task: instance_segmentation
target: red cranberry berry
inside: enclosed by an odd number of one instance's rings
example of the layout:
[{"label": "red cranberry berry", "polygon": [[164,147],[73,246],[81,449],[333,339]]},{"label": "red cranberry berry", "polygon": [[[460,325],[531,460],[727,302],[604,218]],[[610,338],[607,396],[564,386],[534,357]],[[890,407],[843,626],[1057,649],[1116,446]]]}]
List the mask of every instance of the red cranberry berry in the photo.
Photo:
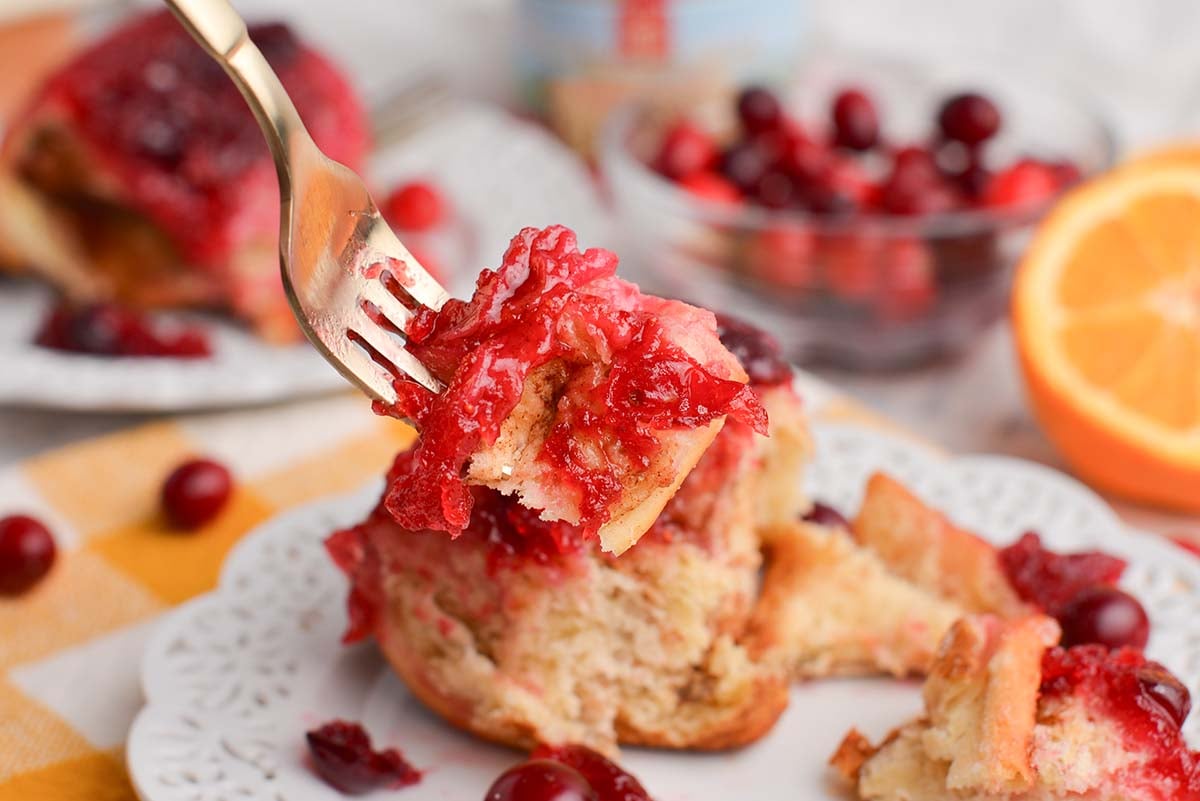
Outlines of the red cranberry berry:
[{"label": "red cranberry berry", "polygon": [[964,169],[953,176],[953,181],[965,197],[973,201],[977,201],[984,197],[992,179],[992,174],[986,167],[976,161],[972,161]]},{"label": "red cranberry berry", "polygon": [[801,133],[797,132],[785,138],[778,160],[779,166],[800,181],[814,181],[825,171],[832,155],[827,148],[813,141]]},{"label": "red cranberry berry", "polygon": [[368,733],[359,724],[337,720],[306,733],[306,737],[314,769],[329,784],[343,793],[360,794],[382,788],[397,789],[417,783],[421,778],[421,773],[408,763],[397,749],[374,751]]},{"label": "red cranberry berry", "polygon": [[742,194],[734,184],[716,173],[708,172],[698,172],[679,180],[679,186],[695,197],[705,200],[730,204],[735,204],[741,202]]},{"label": "red cranberry berry", "polygon": [[834,139],[836,144],[847,149],[858,151],[869,150],[879,142],[879,119],[873,102],[863,91],[856,89],[848,89],[839,93],[834,100],[832,107],[832,117],[834,125]]},{"label": "red cranberry berry", "polygon": [[1066,647],[1095,643],[1114,649],[1126,646],[1143,648],[1148,640],[1150,625],[1149,620],[1141,604],[1133,597],[1114,587],[1108,586],[1097,586],[1083,591],[1063,607],[1058,617],[1063,630],[1062,642]]},{"label": "red cranberry berry", "polygon": [[600,801],[599,797],[587,780],[579,771],[558,761],[538,758],[512,767],[499,776],[485,794],[484,801]]},{"label": "red cranberry berry", "polygon": [[773,386],[792,380],[793,374],[791,367],[783,357],[779,343],[769,334],[761,329],[737,318],[722,314],[717,314],[717,330],[721,342],[738,360],[747,373],[753,386]]},{"label": "red cranberry berry", "polygon": [[1031,159],[1022,159],[996,175],[991,182],[984,196],[984,204],[993,207],[1010,207],[1021,206],[1049,200],[1060,190],[1059,175],[1054,167]]},{"label": "red cranberry berry", "polygon": [[765,132],[779,127],[784,118],[782,107],[776,96],[770,91],[761,87],[750,87],[743,90],[737,98],[737,110],[739,119],[746,131],[753,134]]},{"label": "red cranberry berry", "polygon": [[168,518],[175,527],[186,530],[196,529],[214,519],[228,501],[232,491],[232,479],[228,470],[219,463],[205,459],[194,459],[181,464],[170,474],[162,488],[162,507]]},{"label": "red cranberry berry", "polygon": [[821,526],[849,529],[849,522],[836,508],[820,502],[814,502],[812,508],[802,517],[803,521],[814,523]]},{"label": "red cranberry berry", "polygon": [[409,231],[426,231],[437,227],[445,217],[445,203],[440,192],[428,182],[415,181],[396,188],[385,200],[383,212],[387,220],[394,226]]},{"label": "red cranberry berry", "polygon": [[788,173],[772,169],[763,174],[755,186],[754,196],[762,206],[771,209],[784,209],[795,205],[800,195],[796,182]]},{"label": "red cranberry berry", "polygon": [[999,110],[991,100],[977,93],[962,93],[947,99],[941,108],[938,117],[938,122],[944,137],[972,146],[980,144],[995,135],[1001,126],[1001,116]]},{"label": "red cranberry berry", "polygon": [[1179,680],[1164,667],[1154,662],[1148,662],[1137,670],[1137,677],[1143,695],[1159,709],[1167,715],[1177,728],[1181,727],[1190,713],[1191,703],[1189,691]]},{"label": "red cranberry berry", "polygon": [[531,756],[535,759],[550,759],[570,767],[579,772],[594,791],[600,801],[650,801],[650,796],[636,778],[594,750],[577,744],[557,747],[540,746]]},{"label": "red cranberry berry", "polygon": [[771,167],[770,160],[762,148],[752,141],[743,141],[733,145],[724,153],[721,163],[721,172],[743,194],[752,195],[756,192],[758,184]]},{"label": "red cranberry berry", "polygon": [[0,595],[18,595],[30,589],[48,573],[54,563],[56,555],[56,546],[50,531],[36,519],[23,515],[14,515],[0,519]]},{"label": "red cranberry berry", "polygon": [[678,181],[711,168],[718,158],[718,150],[711,136],[705,131],[690,121],[684,120],[672,126],[665,135],[656,162],[657,169],[667,178]]},{"label": "red cranberry berry", "polygon": [[947,212],[955,208],[958,202],[952,190],[940,179],[926,184],[894,175],[882,188],[880,196],[880,204],[885,211],[893,214],[909,216],[927,215]]}]

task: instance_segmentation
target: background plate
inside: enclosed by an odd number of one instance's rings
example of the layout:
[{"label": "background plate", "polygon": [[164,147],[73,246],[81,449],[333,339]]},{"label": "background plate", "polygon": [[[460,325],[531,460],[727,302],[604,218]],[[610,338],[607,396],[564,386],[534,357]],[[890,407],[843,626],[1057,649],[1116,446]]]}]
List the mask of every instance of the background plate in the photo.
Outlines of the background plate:
[{"label": "background plate", "polygon": [[[182,411],[281,401],[348,388],[348,384],[308,346],[272,347],[225,318],[201,317],[211,332],[215,353],[210,359],[110,359],[59,353],[34,346],[31,341],[52,295],[33,283],[3,281],[0,292],[0,404],[108,412]],[[457,295],[467,294],[479,269],[497,264],[510,238],[523,226],[561,223],[576,229],[582,246],[602,245],[608,241],[604,215],[583,163],[543,129],[487,105],[463,103],[441,111],[410,137],[375,154],[369,173],[379,187],[389,188],[404,177],[431,177],[456,204],[473,246],[467,248],[474,263],[451,266],[457,271],[449,288]]]},{"label": "background plate", "polygon": [[[319,542],[335,528],[361,519],[380,491],[374,485],[350,497],[322,502],[279,517],[246,538],[228,559],[218,590],[179,609],[162,624],[143,659],[143,683],[147,704],[131,731],[127,754],[132,781],[145,801],[336,801],[343,797],[314,776],[304,763],[304,731],[337,716],[363,722],[380,744],[399,746],[415,765],[428,771],[424,781],[394,797],[410,801],[469,801],[480,798],[497,773],[520,759],[517,753],[474,740],[426,712],[387,668],[370,644],[340,649],[345,581],[326,559]],[[942,459],[919,446],[872,431],[844,426],[817,426],[818,454],[807,481],[813,496],[850,510],[856,507],[866,475],[879,468],[891,472],[958,521],[1003,544],[1031,527],[1040,531],[1051,548],[1070,549],[1099,546],[1131,560],[1125,584],[1142,599],[1155,625],[1149,653],[1176,671],[1194,693],[1200,685],[1200,562],[1161,540],[1124,530],[1101,500],[1071,479],[1032,464],[997,458]],[[626,749],[624,762],[660,801],[727,801],[732,798],[778,801],[843,798],[824,763],[848,728],[854,725],[876,738],[920,709],[918,683],[873,679],[814,682],[794,687],[790,708],[767,738],[737,753],[697,755]],[[1200,731],[1196,714],[1184,728],[1194,744]]]}]

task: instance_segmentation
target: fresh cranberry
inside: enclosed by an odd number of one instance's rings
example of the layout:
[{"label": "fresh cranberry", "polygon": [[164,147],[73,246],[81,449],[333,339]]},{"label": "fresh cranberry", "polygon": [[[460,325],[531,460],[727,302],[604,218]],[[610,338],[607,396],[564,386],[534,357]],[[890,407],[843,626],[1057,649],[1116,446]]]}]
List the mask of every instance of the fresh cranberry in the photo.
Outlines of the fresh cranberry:
[{"label": "fresh cranberry", "polygon": [[907,216],[929,215],[948,212],[956,208],[958,201],[953,191],[940,180],[926,184],[900,177],[894,176],[881,188],[880,203],[883,209],[892,214]]},{"label": "fresh cranberry", "polygon": [[499,776],[485,794],[484,801],[604,801],[579,771],[556,760],[536,758],[509,769]]},{"label": "fresh cranberry", "polygon": [[1137,670],[1137,679],[1145,697],[1169,717],[1177,728],[1181,727],[1190,713],[1191,703],[1189,690],[1172,674],[1165,667],[1149,661]]},{"label": "fresh cranberry", "polygon": [[650,801],[650,796],[636,778],[602,755],[584,746],[568,745],[557,747],[540,746],[531,756],[535,759],[549,759],[571,767],[584,777],[596,794],[598,801]]},{"label": "fresh cranberry", "polygon": [[1062,608],[1058,618],[1063,630],[1063,644],[1067,646],[1096,643],[1114,649],[1126,646],[1143,648],[1148,640],[1150,625],[1146,612],[1137,600],[1123,591],[1111,586],[1098,586],[1083,591]]},{"label": "fresh cranberry", "polygon": [[742,196],[737,187],[732,183],[716,173],[708,172],[699,172],[691,175],[679,181],[679,186],[693,196],[703,200],[735,205],[741,201]]},{"label": "fresh cranberry", "polygon": [[1013,165],[998,173],[991,182],[984,197],[984,204],[993,207],[1012,207],[1028,205],[1046,201],[1056,195],[1060,188],[1060,184],[1057,172],[1053,167],[1032,159],[1022,159]]},{"label": "fresh cranberry", "polygon": [[833,507],[821,502],[814,502],[812,508],[802,517],[804,521],[827,527],[849,529],[849,522],[842,513]]},{"label": "fresh cranberry", "polygon": [[821,240],[819,249],[825,281],[834,294],[847,302],[860,303],[875,296],[881,289],[882,276],[879,267],[881,244],[878,237],[847,234],[833,234]]},{"label": "fresh cranberry", "polygon": [[771,162],[767,153],[755,142],[747,140],[735,144],[725,151],[721,163],[721,170],[725,177],[741,192],[747,195],[753,195],[756,191],[759,183],[771,167]]},{"label": "fresh cranberry", "polygon": [[779,127],[784,118],[780,102],[771,91],[761,87],[750,87],[743,90],[737,98],[737,108],[738,116],[745,130],[751,133],[760,133]]},{"label": "fresh cranberry", "polygon": [[832,155],[827,148],[813,141],[802,133],[797,132],[786,137],[779,155],[778,164],[794,178],[804,182],[815,180],[825,171]]},{"label": "fresh cranberry", "polygon": [[944,137],[972,146],[980,144],[995,135],[1001,126],[1001,115],[995,104],[987,98],[977,93],[962,93],[947,99],[941,108],[938,117],[938,122]]},{"label": "fresh cranberry", "polygon": [[712,137],[697,125],[684,119],[672,126],[665,135],[656,162],[657,169],[667,178],[678,181],[711,168],[718,158],[718,149]]},{"label": "fresh cranberry", "polygon": [[406,231],[427,231],[436,228],[445,218],[445,202],[440,192],[431,184],[421,181],[414,181],[396,188],[387,198],[384,205],[384,217],[393,225]]},{"label": "fresh cranberry", "polygon": [[793,289],[806,289],[812,287],[816,278],[813,256],[815,251],[815,237],[810,229],[794,222],[789,221],[770,224],[760,233],[749,240],[745,253],[748,271],[755,276],[775,285]]},{"label": "fresh cranberry", "polygon": [[845,158],[836,158],[830,160],[808,189],[807,198],[810,209],[818,213],[827,214],[844,213],[871,206],[873,202],[872,197],[876,188],[865,171],[856,160]]},{"label": "fresh cranberry", "polygon": [[368,734],[360,724],[337,720],[310,731],[306,735],[313,766],[318,774],[333,787],[346,794],[360,794],[382,788],[397,789],[418,783],[422,774],[406,761],[397,749],[374,751]]},{"label": "fresh cranberry", "polygon": [[926,148],[914,144],[897,149],[892,156],[892,170],[893,174],[913,172],[915,178],[922,180],[934,180],[938,174],[938,166],[935,156]]},{"label": "fresh cranberry", "polygon": [[857,89],[848,89],[839,93],[834,100],[831,115],[834,123],[835,141],[839,146],[852,150],[865,151],[875,146],[879,140],[879,118],[874,104],[864,91]]},{"label": "fresh cranberry", "polygon": [[717,314],[718,335],[722,343],[738,360],[747,373],[751,384],[757,386],[773,386],[792,380],[793,374],[791,367],[783,357],[779,343],[769,334],[757,327],[734,317]]},{"label": "fresh cranberry", "polygon": [[886,240],[880,259],[883,289],[878,295],[876,301],[879,314],[882,319],[890,321],[905,321],[915,319],[926,313],[936,300],[937,292],[933,259],[930,248],[920,239],[913,237],[904,237]]},{"label": "fresh cranberry", "polygon": [[754,196],[762,206],[771,209],[784,209],[795,205],[800,196],[796,181],[787,173],[776,170],[770,170],[762,175],[755,187]]},{"label": "fresh cranberry", "polygon": [[56,558],[56,546],[50,531],[38,520],[25,515],[14,515],[0,519],[0,595],[16,595],[26,592],[42,579],[50,570]]},{"label": "fresh cranberry", "polygon": [[194,459],[181,464],[170,474],[162,488],[162,508],[174,527],[187,530],[196,529],[214,519],[228,501],[232,491],[232,479],[228,470],[219,463],[206,459]]},{"label": "fresh cranberry", "polygon": [[1082,180],[1082,172],[1078,166],[1072,162],[1068,161],[1060,161],[1051,164],[1060,188],[1068,187],[1074,185]]},{"label": "fresh cranberry", "polygon": [[992,179],[992,173],[983,165],[977,161],[972,161],[962,170],[953,175],[954,182],[965,197],[973,201],[977,201],[984,197]]}]

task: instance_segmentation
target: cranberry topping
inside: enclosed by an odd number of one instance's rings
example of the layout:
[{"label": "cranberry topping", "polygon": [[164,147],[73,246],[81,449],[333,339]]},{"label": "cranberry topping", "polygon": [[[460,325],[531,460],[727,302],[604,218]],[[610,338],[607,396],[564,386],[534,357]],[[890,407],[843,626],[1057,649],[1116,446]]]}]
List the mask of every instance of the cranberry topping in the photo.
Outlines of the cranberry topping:
[{"label": "cranberry topping", "polygon": [[839,146],[858,151],[868,150],[876,145],[879,139],[879,118],[874,104],[864,91],[857,89],[848,89],[839,93],[834,100],[831,115],[834,123],[835,141]]},{"label": "cranberry topping", "polygon": [[1059,554],[1044,548],[1038,535],[1029,531],[1013,544],[999,551],[999,561],[1010,583],[1021,598],[1040,607],[1052,616],[1058,617],[1064,606],[1086,589],[1096,586],[1113,585],[1119,580],[1127,564],[1123,560],[1101,552],[1086,552],[1071,554]]},{"label": "cranberry topping", "polygon": [[369,736],[360,724],[339,720],[335,720],[308,732],[306,736],[313,767],[324,780],[343,793],[356,795],[383,788],[397,789],[412,785],[420,781],[422,774],[406,761],[397,749],[374,750]]},{"label": "cranberry topping", "polygon": [[[202,265],[219,264],[246,238],[273,233],[278,223],[276,212],[246,208],[247,197],[261,192],[274,193],[275,182],[270,154],[251,112],[232,82],[167,11],[134,19],[80,54],[48,81],[34,111],[49,110],[66,121],[123,189],[123,200],[164,228],[187,261]],[[318,145],[333,158],[354,168],[361,167],[368,140],[365,115],[352,89],[322,57],[299,44],[285,26],[254,26],[250,32],[279,76]]]},{"label": "cranberry topping", "polygon": [[416,181],[400,186],[393,190],[384,201],[383,213],[388,222],[395,227],[408,231],[427,231],[436,228],[445,218],[445,202],[440,192],[431,184],[421,181]]},{"label": "cranberry topping", "polygon": [[1148,641],[1150,629],[1149,619],[1141,604],[1130,595],[1114,587],[1106,586],[1095,586],[1082,591],[1060,609],[1058,617],[1062,627],[1062,642],[1066,646],[1096,643],[1113,649],[1125,646],[1143,648]]},{"label": "cranberry topping", "polygon": [[939,125],[944,136],[950,139],[969,145],[977,145],[989,139],[996,134],[1001,125],[1001,116],[999,110],[991,100],[977,93],[963,93],[949,98],[943,105],[938,116]]},{"label": "cranberry topping", "polygon": [[811,522],[822,526],[849,529],[849,522],[842,513],[833,507],[820,502],[814,502],[812,508],[801,518],[805,521]]},{"label": "cranberry topping", "polygon": [[484,801],[603,801],[578,771],[563,763],[549,759],[533,759],[508,769],[496,779],[484,796]]},{"label": "cranberry topping", "polygon": [[13,596],[26,592],[39,582],[50,570],[56,558],[56,546],[51,532],[39,521],[27,515],[13,515],[0,519],[0,595]]},{"label": "cranberry topping", "polygon": [[765,331],[733,316],[717,314],[718,334],[722,343],[738,360],[747,373],[751,384],[760,387],[774,386],[791,381],[793,377],[792,369],[784,358],[778,341]]},{"label": "cranberry topping", "polygon": [[1197,801],[1200,797],[1200,754],[1190,751],[1179,729],[1191,706],[1187,689],[1161,665],[1146,659],[1140,650],[1126,647],[1112,652],[1100,644],[1048,650],[1043,659],[1041,693],[1044,698],[1075,697],[1087,704],[1094,712],[1112,718],[1129,742],[1132,749],[1149,751],[1152,756],[1144,769],[1148,785],[1158,787],[1162,801]]},{"label": "cranberry topping", "polygon": [[51,309],[35,339],[39,346],[70,352],[104,356],[199,358],[212,355],[207,336],[202,329],[195,327],[179,327],[172,329],[153,325],[147,317],[131,310],[110,304],[100,304],[78,307],[62,303]]},{"label": "cranberry topping", "polygon": [[163,510],[174,527],[189,530],[197,529],[214,519],[229,500],[233,485],[230,473],[223,465],[208,459],[194,459],[181,464],[169,475],[163,486],[161,496]]},{"label": "cranberry topping", "polygon": [[650,796],[637,779],[614,763],[592,749],[577,744],[557,747],[541,746],[532,753],[534,760],[551,760],[571,767],[584,777],[596,795],[597,801],[651,801]]},{"label": "cranberry topping", "polygon": [[780,102],[772,92],[762,87],[750,87],[743,90],[737,98],[737,112],[743,126],[749,133],[761,133],[778,128],[783,120],[783,112]]},{"label": "cranberry topping", "polygon": [[697,125],[684,119],[671,127],[665,135],[655,166],[665,177],[678,181],[707,170],[716,164],[718,153],[717,147],[711,136]]},{"label": "cranberry topping", "polygon": [[[727,414],[765,431],[765,414],[752,390],[736,381],[715,375],[671,341],[662,315],[672,314],[669,302],[641,295],[636,288],[615,278],[616,256],[600,249],[578,252],[573,234],[563,227],[525,230],[514,239],[499,270],[482,273],[471,301],[451,300],[439,311],[418,311],[409,329],[409,348],[448,388],[437,395],[410,381],[397,381],[398,406],[377,411],[415,420],[422,433],[410,460],[392,478],[385,501],[388,509],[405,529],[462,532],[469,524],[474,497],[462,479],[466,462],[481,445],[495,441],[502,423],[518,403],[529,372],[552,363],[564,369],[570,389],[556,403],[557,421],[536,458],[558,470],[565,488],[578,494],[581,526],[588,537],[608,520],[608,507],[620,495],[622,470],[648,466],[660,448],[655,431],[697,428]],[[588,457],[605,453],[603,465]],[[619,454],[627,464],[616,463],[611,454]]]}]

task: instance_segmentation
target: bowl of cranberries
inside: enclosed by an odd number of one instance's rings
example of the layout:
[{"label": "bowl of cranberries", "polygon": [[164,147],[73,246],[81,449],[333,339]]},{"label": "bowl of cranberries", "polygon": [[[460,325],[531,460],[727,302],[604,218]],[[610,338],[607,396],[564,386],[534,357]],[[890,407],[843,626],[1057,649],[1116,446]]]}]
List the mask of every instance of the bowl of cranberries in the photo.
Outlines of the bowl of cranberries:
[{"label": "bowl of cranberries", "polygon": [[898,368],[964,350],[1006,311],[1010,272],[1033,226],[1073,184],[1111,164],[1114,144],[1103,120],[1077,97],[1040,80],[999,79],[984,71],[951,73],[907,65],[825,59],[799,71],[802,78],[785,87],[747,86],[715,104],[673,112],[630,105],[614,114],[600,144],[602,164],[640,281],[657,291],[758,321],[782,339],[793,359],[866,369]]}]

